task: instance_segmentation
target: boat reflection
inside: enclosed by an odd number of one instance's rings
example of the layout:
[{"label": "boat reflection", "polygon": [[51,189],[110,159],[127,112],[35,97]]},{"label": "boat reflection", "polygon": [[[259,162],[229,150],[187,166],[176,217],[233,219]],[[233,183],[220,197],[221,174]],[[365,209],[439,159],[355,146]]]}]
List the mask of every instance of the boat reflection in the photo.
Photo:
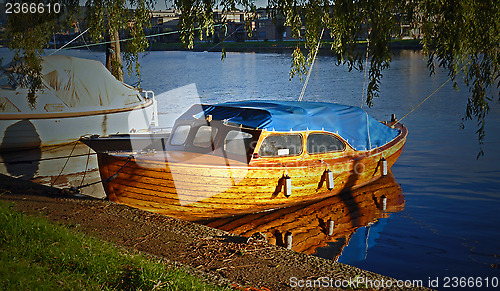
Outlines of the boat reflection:
[{"label": "boat reflection", "polygon": [[295,251],[314,255],[317,251],[326,252],[323,248],[328,247],[328,257],[336,261],[358,229],[376,224],[382,218],[388,218],[391,213],[398,212],[404,209],[405,203],[401,187],[396,182],[391,172],[386,176],[370,184],[311,204],[301,205],[270,211],[226,218],[198,221],[202,224],[247,237],[265,236],[269,243],[286,247],[291,235],[291,249]]}]

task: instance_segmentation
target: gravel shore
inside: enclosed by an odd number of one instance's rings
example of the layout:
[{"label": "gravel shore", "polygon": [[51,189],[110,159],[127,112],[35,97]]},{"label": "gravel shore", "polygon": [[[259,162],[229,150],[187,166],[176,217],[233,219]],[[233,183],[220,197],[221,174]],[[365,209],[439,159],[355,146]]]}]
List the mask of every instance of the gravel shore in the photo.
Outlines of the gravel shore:
[{"label": "gravel shore", "polygon": [[69,226],[80,232],[108,241],[120,246],[163,258],[170,264],[180,267],[213,283],[231,285],[238,290],[251,287],[255,290],[285,290],[310,285],[317,289],[322,286],[330,290],[342,289],[334,287],[343,285],[343,289],[414,290],[418,288],[397,287],[397,280],[333,261],[296,252],[258,240],[253,240],[201,225],[133,208],[104,200],[64,195],[59,190],[0,175],[0,199],[13,202],[16,210],[31,215],[44,217],[51,221]]}]

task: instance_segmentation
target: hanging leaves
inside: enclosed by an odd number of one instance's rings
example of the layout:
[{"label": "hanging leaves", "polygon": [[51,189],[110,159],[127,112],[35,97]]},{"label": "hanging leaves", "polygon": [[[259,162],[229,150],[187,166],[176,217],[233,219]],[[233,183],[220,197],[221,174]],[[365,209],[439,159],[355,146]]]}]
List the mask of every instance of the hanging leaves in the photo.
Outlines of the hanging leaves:
[{"label": "hanging leaves", "polygon": [[[214,8],[221,9],[221,14],[222,18],[219,20],[220,24],[225,24],[227,13],[237,10],[238,7],[248,12],[254,11],[255,7],[252,0],[224,0],[220,1],[210,0],[174,0],[175,8],[179,10],[180,14],[179,21],[180,37],[181,41],[185,44],[188,49],[192,49],[198,32],[198,38],[201,40],[215,33]],[[247,30],[250,23],[247,17]],[[225,55],[224,53],[221,59],[224,59]],[[222,52],[225,52],[224,47]]]},{"label": "hanging leaves", "polygon": [[[14,51],[14,56],[11,62],[11,66],[13,70],[13,75],[16,76],[16,84],[29,89],[27,96],[30,106],[34,107],[36,103],[36,90],[41,87],[41,56],[46,45],[50,41],[51,32],[67,26],[73,20],[74,10],[71,8],[78,4],[78,0],[63,0],[59,1],[51,0],[43,1],[43,3],[53,8],[56,3],[61,9],[58,14],[52,9],[49,13],[48,6],[44,6],[43,13],[39,13],[38,5],[34,13],[11,13],[7,19],[6,34],[8,40],[8,48]],[[15,0],[11,0],[10,3],[27,4],[27,1]]]},{"label": "hanging leaves", "polygon": [[[140,65],[138,57],[140,52],[144,52],[149,45],[145,33],[145,29],[151,26],[150,18],[151,16],[150,11],[154,8],[155,0],[87,0],[86,5],[86,18],[90,36],[94,42],[101,42],[108,36],[111,41],[119,41],[119,32],[125,33],[127,40],[118,48],[123,48],[123,58],[127,64],[125,64],[129,76],[135,73],[140,82],[141,78],[140,69]],[[122,80],[122,68],[121,57],[112,60],[112,73],[117,79]]]},{"label": "hanging leaves", "polygon": [[483,143],[485,135],[485,118],[489,110],[489,102],[492,101],[496,90],[497,99],[500,99],[500,47],[500,2],[492,0],[480,1],[471,0],[453,1],[442,1],[422,0],[418,7],[420,12],[418,21],[422,23],[424,52],[428,55],[428,66],[433,74],[436,66],[446,69],[457,87],[458,83],[457,77],[463,71],[463,80],[470,92],[463,120],[475,119],[478,127],[477,131],[479,143]]}]

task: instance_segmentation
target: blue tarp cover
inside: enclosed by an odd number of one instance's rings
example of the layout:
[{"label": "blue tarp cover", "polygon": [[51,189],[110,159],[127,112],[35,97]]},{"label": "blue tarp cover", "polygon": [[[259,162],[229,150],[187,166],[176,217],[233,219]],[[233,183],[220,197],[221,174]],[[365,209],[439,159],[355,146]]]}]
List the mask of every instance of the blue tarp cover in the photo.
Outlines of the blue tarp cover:
[{"label": "blue tarp cover", "polygon": [[323,130],[338,134],[346,140],[355,150],[365,150],[377,148],[389,142],[399,134],[399,130],[388,127],[369,116],[365,111],[358,107],[331,103],[317,102],[282,101],[269,101],[250,101],[230,102],[211,105],[196,105],[179,117],[178,121],[196,118],[203,118],[207,115],[212,115],[213,120],[224,120],[231,123],[240,124],[246,127],[279,131]]}]

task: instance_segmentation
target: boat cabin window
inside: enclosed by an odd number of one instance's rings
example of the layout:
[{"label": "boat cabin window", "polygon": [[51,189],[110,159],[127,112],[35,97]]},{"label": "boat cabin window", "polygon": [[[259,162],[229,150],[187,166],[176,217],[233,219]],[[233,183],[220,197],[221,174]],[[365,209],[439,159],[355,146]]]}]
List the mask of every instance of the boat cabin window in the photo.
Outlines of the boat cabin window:
[{"label": "boat cabin window", "polygon": [[333,135],[329,134],[319,133],[313,133],[308,135],[307,142],[307,149],[308,153],[313,154],[328,153],[333,152],[344,151],[346,146],[342,141]]},{"label": "boat cabin window", "polygon": [[246,155],[250,147],[253,140],[253,135],[247,132],[236,130],[230,130],[226,136],[224,142],[224,150],[229,153],[233,154],[242,155]]},{"label": "boat cabin window", "polygon": [[302,136],[299,134],[285,134],[283,135],[271,135],[265,138],[260,147],[259,152],[259,156],[264,157],[275,157],[294,156],[302,154]]},{"label": "boat cabin window", "polygon": [[212,147],[213,147],[213,142],[217,133],[217,129],[216,127],[208,126],[200,126],[197,131],[193,141],[193,145],[196,146],[205,148]]},{"label": "boat cabin window", "polygon": [[185,142],[188,136],[189,132],[191,128],[189,125],[180,125],[176,127],[175,131],[174,131],[170,142],[172,146],[173,145],[183,145]]}]

